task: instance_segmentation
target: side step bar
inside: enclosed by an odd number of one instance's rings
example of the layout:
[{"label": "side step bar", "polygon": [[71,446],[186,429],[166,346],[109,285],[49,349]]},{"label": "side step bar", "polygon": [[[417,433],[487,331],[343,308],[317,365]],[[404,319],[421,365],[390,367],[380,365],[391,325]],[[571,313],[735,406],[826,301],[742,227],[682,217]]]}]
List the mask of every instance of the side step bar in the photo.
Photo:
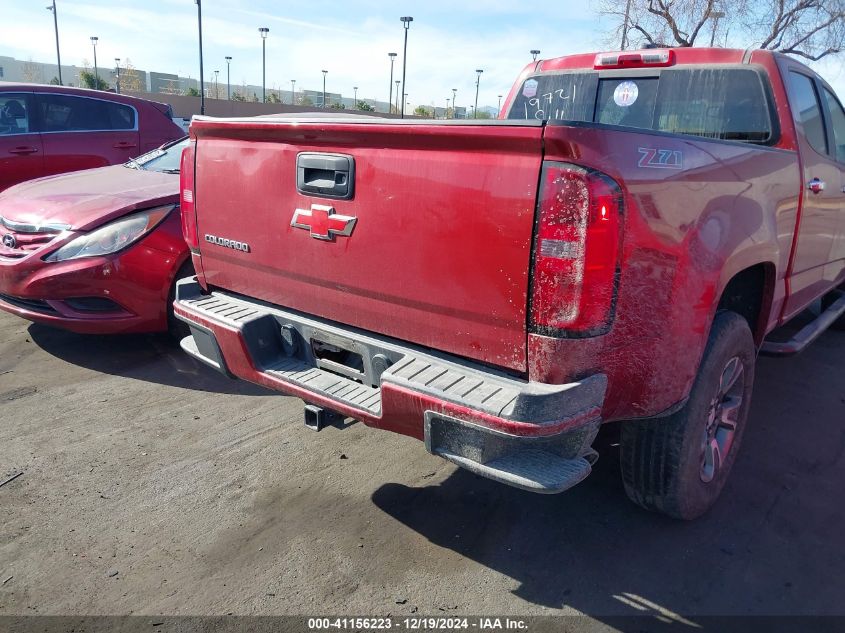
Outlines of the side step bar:
[{"label": "side step bar", "polygon": [[762,354],[773,356],[785,356],[797,354],[802,351],[843,315],[845,315],[845,293],[841,293],[839,298],[816,318],[793,336],[790,340],[783,342],[764,342],[760,350]]}]

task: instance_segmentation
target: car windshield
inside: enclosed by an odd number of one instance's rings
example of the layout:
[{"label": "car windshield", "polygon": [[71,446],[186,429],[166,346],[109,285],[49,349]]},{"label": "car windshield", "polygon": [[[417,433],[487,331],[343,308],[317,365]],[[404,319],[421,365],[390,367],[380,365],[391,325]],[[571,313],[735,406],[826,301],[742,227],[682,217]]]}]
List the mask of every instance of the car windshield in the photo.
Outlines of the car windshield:
[{"label": "car windshield", "polygon": [[127,167],[144,170],[178,174],[179,173],[181,154],[183,149],[188,145],[189,139],[186,137],[178,141],[165,147],[156,149],[126,163]]}]

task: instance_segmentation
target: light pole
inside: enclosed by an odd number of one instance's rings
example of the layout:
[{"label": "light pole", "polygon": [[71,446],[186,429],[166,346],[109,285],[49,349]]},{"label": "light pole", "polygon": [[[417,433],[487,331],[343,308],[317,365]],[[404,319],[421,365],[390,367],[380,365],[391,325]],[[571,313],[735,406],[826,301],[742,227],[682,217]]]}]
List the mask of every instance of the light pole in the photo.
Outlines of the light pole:
[{"label": "light pole", "polygon": [[326,76],[328,72],[327,70],[322,70],[323,76],[323,87],[322,104],[322,108],[325,109],[326,107]]},{"label": "light pole", "polygon": [[[402,86],[402,92],[405,93],[406,86],[405,82],[406,78],[407,46],[408,32],[410,24],[413,20],[413,17],[405,16],[400,18],[401,21],[404,27],[404,38],[403,61]],[[403,100],[401,112],[401,117],[404,118],[405,105],[404,98]]]},{"label": "light pole", "polygon": [[219,83],[218,79],[219,75],[219,70],[215,70],[214,72],[215,78],[214,99],[219,99]]},{"label": "light pole", "polygon": [[63,85],[62,80],[61,61],[60,57],[59,38],[57,20],[57,12],[55,2],[55,0],[52,0],[52,5],[47,7],[46,6],[47,10],[51,10],[53,14],[54,20],[54,25],[56,44],[58,75],[59,85]]},{"label": "light pole", "polygon": [[201,104],[200,111],[201,116],[205,114],[205,102],[204,79],[203,63],[202,40],[202,29],[201,6],[201,0],[194,0],[197,6],[198,24],[199,57],[199,66],[200,74],[199,79]]},{"label": "light pole", "polygon": [[224,56],[227,64],[227,100],[231,100],[230,83],[230,65],[232,58],[231,56]]},{"label": "light pole", "polygon": [[390,75],[388,107],[388,114],[391,108],[393,99],[393,74],[395,58],[397,57],[397,53],[389,53],[390,63]]},{"label": "light pole", "polygon": [[446,108],[444,112],[444,119],[448,119],[448,112],[450,100],[451,99],[447,97],[446,102]]},{"label": "light pole", "polygon": [[399,112],[400,108],[399,104],[400,96],[400,80],[395,80],[396,88],[396,104],[395,108],[397,113]]},{"label": "light pole", "polygon": [[498,119],[501,111],[501,103],[502,95],[498,95],[497,117]]},{"label": "light pole", "polygon": [[477,118],[478,100],[480,84],[480,77],[483,72],[483,69],[476,69],[477,76],[476,89],[475,103],[474,112],[473,118]]},{"label": "light pole", "polygon": [[115,84],[116,88],[116,93],[120,95],[120,58],[115,58],[116,70],[116,80]]},{"label": "light pole", "polygon": [[295,105],[295,86],[296,80],[292,78],[291,83],[291,105]]},{"label": "light pole", "polygon": [[715,36],[718,26],[719,19],[724,18],[726,14],[722,11],[710,11],[708,15],[713,21],[713,25],[711,33],[710,47],[714,47]]},{"label": "light pole", "polygon": [[534,61],[536,62],[537,58],[537,56],[542,52],[538,49],[533,49],[529,52],[532,56]]},{"label": "light pole", "polygon": [[457,90],[458,89],[454,88],[452,89],[453,95],[452,102],[453,114],[453,118],[457,119],[456,102],[456,94]]},{"label": "light pole", "polygon": [[258,29],[262,40],[262,102],[266,103],[266,39],[270,29],[266,27],[261,27]]},{"label": "light pole", "polygon": [[94,52],[95,79],[95,83],[94,88],[99,90],[99,81],[97,61],[97,56],[96,49],[98,41],[98,36],[91,36],[90,39],[92,43]]},{"label": "light pole", "polygon": [[353,105],[353,109],[357,109],[358,100],[357,99],[357,95],[358,87],[354,85],[353,89],[354,93]]}]

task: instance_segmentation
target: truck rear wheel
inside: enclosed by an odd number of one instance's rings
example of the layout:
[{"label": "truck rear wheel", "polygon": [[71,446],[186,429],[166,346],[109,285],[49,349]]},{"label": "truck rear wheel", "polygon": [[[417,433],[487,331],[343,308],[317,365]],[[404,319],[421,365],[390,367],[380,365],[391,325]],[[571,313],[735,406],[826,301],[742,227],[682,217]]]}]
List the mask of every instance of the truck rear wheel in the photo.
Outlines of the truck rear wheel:
[{"label": "truck rear wheel", "polygon": [[690,520],[702,515],[713,505],[723,488],[737,455],[748,416],[753,384],[756,352],[752,334],[746,320],[733,312],[720,312],[715,317],[701,364],[688,400],[682,409],[668,417],[622,423],[621,433],[621,471],[626,492],[631,500],[646,509],[663,513],[676,518]]}]

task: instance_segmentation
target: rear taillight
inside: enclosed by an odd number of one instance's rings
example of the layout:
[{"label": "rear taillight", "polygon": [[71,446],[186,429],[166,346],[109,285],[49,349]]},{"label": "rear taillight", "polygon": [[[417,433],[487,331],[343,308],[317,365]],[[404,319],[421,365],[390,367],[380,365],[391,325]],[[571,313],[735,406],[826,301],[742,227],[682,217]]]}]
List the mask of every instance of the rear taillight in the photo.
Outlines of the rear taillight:
[{"label": "rear taillight", "polygon": [[546,163],[543,170],[533,246],[534,258],[531,288],[531,331],[552,336],[589,336],[606,332],[612,319],[615,302],[622,209],[621,189],[612,179],[598,172],[567,164]]},{"label": "rear taillight", "polygon": [[180,169],[180,196],[182,231],[185,240],[191,250],[195,251],[199,250],[199,242],[194,201],[194,146],[192,142],[182,151]]}]

